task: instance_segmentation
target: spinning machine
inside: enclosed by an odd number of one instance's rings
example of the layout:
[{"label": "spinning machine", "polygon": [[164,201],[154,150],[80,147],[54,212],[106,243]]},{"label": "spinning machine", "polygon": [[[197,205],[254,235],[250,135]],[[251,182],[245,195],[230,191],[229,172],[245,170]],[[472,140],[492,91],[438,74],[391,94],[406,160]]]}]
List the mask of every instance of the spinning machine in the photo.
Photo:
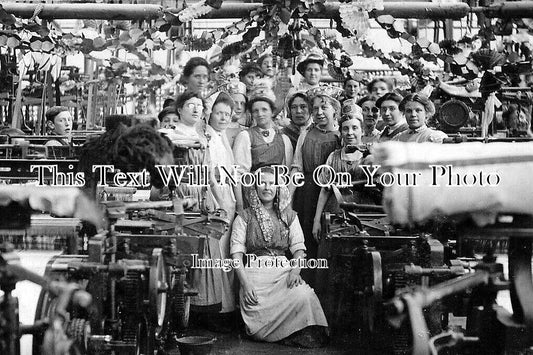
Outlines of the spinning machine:
[{"label": "spinning machine", "polygon": [[[101,201],[101,208],[93,207],[81,192],[76,189],[14,186],[10,185],[0,188],[1,201],[8,201],[2,208],[2,235],[5,241],[17,243],[17,248],[48,249],[60,249],[67,253],[54,256],[47,264],[44,277],[51,282],[77,284],[81,290],[90,294],[93,301],[90,308],[68,312],[62,328],[80,351],[92,354],[122,353],[127,354],[153,354],[155,350],[164,351],[175,334],[185,330],[188,325],[190,298],[198,293],[196,287],[197,275],[191,271],[192,257],[203,258],[211,239],[219,239],[229,225],[224,215],[206,215],[199,213],[184,213],[182,200],[151,202],[132,202],[116,200]],[[39,297],[35,318],[37,324],[53,316],[59,310],[54,291],[44,287]],[[48,341],[46,333],[33,329],[33,354],[41,354],[43,345]],[[49,211],[51,215],[33,214],[29,210]],[[71,207],[81,209],[71,214],[64,213]],[[103,207],[105,219],[98,213]],[[69,237],[59,239],[61,232]],[[85,226],[81,219],[91,222]]]},{"label": "spinning machine", "polygon": [[[329,281],[317,287],[317,292],[325,311],[328,321],[334,332],[344,331],[347,327],[352,329],[360,340],[359,344],[366,344],[366,352],[379,351],[383,353],[406,354],[410,352],[411,333],[408,326],[403,325],[397,329],[388,324],[384,315],[383,301],[393,298],[397,290],[416,285],[428,286],[461,275],[465,272],[464,262],[450,258],[453,254],[452,248],[439,240],[432,234],[419,230],[397,228],[391,224],[383,210],[376,213],[380,206],[366,206],[355,203],[342,202],[344,212],[338,214],[324,213],[322,220],[322,229],[324,233],[319,248],[318,257],[328,259],[328,270],[319,270],[316,278]],[[440,332],[446,325],[447,318],[442,305],[437,305],[427,314],[431,316],[430,325],[433,331]],[[346,317],[347,314],[358,315],[354,317]]]},{"label": "spinning machine", "polygon": [[[194,275],[190,268],[193,254],[202,259],[210,238],[219,238],[227,229],[227,221],[217,216],[185,215],[181,200],[153,202],[136,202],[108,201],[103,203],[109,223],[108,231],[97,234],[89,239],[87,255],[61,255],[54,258],[47,264],[46,275],[53,279],[74,281],[84,285],[86,290],[95,298],[92,312],[86,320],[78,320],[78,329],[84,329],[83,324],[90,324],[91,335],[81,332],[76,332],[77,340],[88,345],[88,352],[92,354],[119,353],[151,354],[156,350],[163,351],[169,338],[186,328],[188,324],[190,297],[197,294]],[[37,317],[48,311],[49,295],[43,291],[39,301]]]},{"label": "spinning machine", "polygon": [[[422,177],[417,186],[390,186],[383,190],[383,206],[370,206],[345,202],[337,196],[343,211],[336,214],[324,213],[322,220],[322,238],[318,256],[328,258],[329,269],[321,272],[320,279],[327,279],[329,283],[317,291],[333,331],[350,327],[363,344],[368,344],[367,352],[402,354],[487,354],[526,353],[532,345],[531,321],[533,288],[531,235],[533,223],[530,207],[533,194],[526,181],[532,165],[531,143],[466,143],[449,146],[389,143],[374,151],[377,161],[388,171],[399,173],[419,171]],[[478,170],[499,172],[499,186],[469,186],[468,192],[457,186],[432,186],[431,164],[453,164],[458,174],[466,175]],[[509,293],[513,313],[496,303],[500,292]],[[504,265],[497,263],[497,253],[507,253],[509,281],[504,278]],[[462,144],[470,144],[467,150]]]},{"label": "spinning machine", "polygon": [[[25,334],[31,334],[39,338],[41,342],[33,342],[37,353],[49,355],[61,353],[79,353],[80,344],[72,340],[72,332],[77,326],[76,318],[87,313],[87,309],[91,303],[92,296],[84,291],[81,285],[43,277],[21,266],[19,255],[15,254],[13,244],[3,241],[0,247],[0,287],[3,292],[3,296],[0,300],[0,317],[2,318],[0,330],[0,353],[5,354],[16,355],[21,354],[20,337]],[[0,188],[0,227],[2,235],[20,236],[20,231],[24,232],[31,229],[32,217],[32,211],[46,211],[59,216],[74,217],[79,221],[83,220],[97,227],[101,226],[101,217],[95,205],[75,189],[49,189],[43,190],[27,187],[4,186]],[[33,325],[19,325],[19,318],[18,299],[13,295],[17,282],[27,280],[42,287],[43,291],[49,295],[50,302],[54,306],[48,307],[48,312],[37,319]]]}]

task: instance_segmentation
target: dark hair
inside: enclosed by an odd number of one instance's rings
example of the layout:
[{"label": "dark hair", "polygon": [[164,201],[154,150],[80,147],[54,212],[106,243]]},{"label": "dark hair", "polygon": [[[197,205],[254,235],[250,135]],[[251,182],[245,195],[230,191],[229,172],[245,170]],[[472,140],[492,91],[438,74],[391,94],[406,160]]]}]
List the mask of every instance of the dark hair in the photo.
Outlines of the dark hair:
[{"label": "dark hair", "polygon": [[235,104],[233,100],[230,96],[230,95],[224,92],[221,92],[217,97],[211,108],[211,112],[208,119],[208,123],[209,125],[211,119],[211,115],[213,112],[213,110],[216,105],[221,103],[226,105],[230,107],[231,111],[233,112]]},{"label": "dark hair", "polygon": [[254,97],[247,102],[247,110],[251,112],[253,104],[256,102],[260,102],[260,101],[268,103],[273,113],[276,111],[276,106],[274,102],[270,99],[266,97],[261,96],[257,96],[255,97]]},{"label": "dark hair", "polygon": [[132,115],[110,115],[105,118],[106,131],[102,134],[97,136],[88,138],[79,151],[79,161],[78,170],[84,172],[86,180],[85,188],[90,197],[95,198],[96,190],[97,181],[96,176],[92,169],[94,165],[114,164],[113,151],[114,144],[120,135],[126,131],[131,124],[132,119]]},{"label": "dark hair", "polygon": [[405,108],[405,105],[409,102],[417,102],[423,105],[426,113],[429,118],[435,114],[435,108],[434,103],[430,101],[428,97],[424,95],[415,93],[411,93],[413,94],[409,94],[400,102],[399,107],[400,111],[404,112]]},{"label": "dark hair", "polygon": [[374,78],[367,86],[367,90],[370,94],[371,93],[374,85],[379,82],[383,82],[387,85],[389,90],[392,90],[393,88],[393,83],[389,80],[385,78]]},{"label": "dark hair", "polygon": [[175,104],[175,100],[172,98],[168,98],[164,100],[163,107],[164,108],[171,106],[173,106]]},{"label": "dark hair", "polygon": [[[159,121],[162,121],[165,116],[169,114],[177,114],[176,109],[176,108],[173,104],[172,106],[168,106],[164,107],[157,117],[158,117]],[[173,101],[174,103],[174,100]]]},{"label": "dark hair", "polygon": [[181,94],[176,98],[175,105],[176,110],[183,107],[186,101],[187,101],[192,98],[197,98],[201,100],[205,108],[205,103],[203,99],[199,93],[191,91],[185,91],[185,92]]},{"label": "dark hair", "polygon": [[309,100],[306,94],[301,92],[298,92],[296,93],[290,97],[287,103],[290,109],[290,107],[295,99],[298,98],[298,97],[303,99],[309,107]]},{"label": "dark hair", "polygon": [[258,58],[257,63],[258,66],[260,67],[265,59],[269,57],[274,58],[274,56],[272,54],[268,53],[269,54],[265,54]]},{"label": "dark hair", "polygon": [[357,101],[357,105],[362,107],[363,104],[368,101],[372,101],[375,102],[376,100],[371,96],[368,95],[364,97]]},{"label": "dark hair", "polygon": [[163,187],[163,182],[156,178],[160,175],[156,171],[155,165],[164,164],[164,158],[172,156],[172,143],[160,134],[151,126],[144,124],[140,124],[128,129],[116,139],[113,148],[113,165],[124,171],[140,171],[147,168],[153,178],[152,183],[154,186],[159,188]]},{"label": "dark hair", "polygon": [[260,76],[264,75],[263,74],[260,68],[254,63],[249,63],[242,67],[242,68],[240,72],[239,73],[239,78],[242,80],[248,73],[253,72],[254,72]]},{"label": "dark hair", "polygon": [[288,109],[288,117],[291,118],[290,108],[292,104],[296,98],[300,98],[304,100],[309,110],[310,103],[309,105],[309,100],[307,96],[307,95],[304,94],[306,93],[298,92],[296,93],[290,97],[287,103]]},{"label": "dark hair", "polygon": [[53,106],[46,111],[45,116],[47,120],[47,121],[51,121],[53,122],[55,118],[59,113],[64,112],[64,111],[69,112],[69,108],[64,106]]},{"label": "dark hair", "polygon": [[362,123],[361,119],[356,116],[355,116],[348,114],[342,114],[339,120],[339,124],[338,122],[339,127],[339,131],[342,132],[342,124],[347,121],[352,119],[356,119],[359,123],[361,128],[362,128]]},{"label": "dark hair", "polygon": [[232,99],[230,95],[224,92],[221,92],[217,97],[212,107],[220,103],[223,103],[227,105],[231,108],[232,112],[234,109],[235,103],[233,99]]},{"label": "dark hair", "polygon": [[193,72],[196,67],[201,66],[205,66],[210,74],[211,70],[209,63],[203,58],[199,57],[191,57],[184,67],[182,75],[183,78],[188,78]]},{"label": "dark hair", "polygon": [[105,125],[106,131],[112,131],[116,130],[119,126],[128,127],[132,125],[132,121],[133,115],[110,115],[106,117],[105,118]]},{"label": "dark hair", "polygon": [[344,80],[343,85],[344,88],[349,81],[354,81],[359,84],[360,84],[359,81],[358,81],[354,78],[353,78],[350,76],[349,76]]},{"label": "dark hair", "polygon": [[151,115],[147,114],[140,114],[138,115],[133,115],[132,120],[132,126],[141,125],[147,125],[153,128],[157,128],[159,124],[159,120],[155,117]]},{"label": "dark hair", "polygon": [[376,101],[376,106],[379,108],[381,108],[382,103],[387,100],[394,101],[395,101],[399,106],[403,99],[403,97],[397,93],[393,92],[391,93],[387,93]]}]

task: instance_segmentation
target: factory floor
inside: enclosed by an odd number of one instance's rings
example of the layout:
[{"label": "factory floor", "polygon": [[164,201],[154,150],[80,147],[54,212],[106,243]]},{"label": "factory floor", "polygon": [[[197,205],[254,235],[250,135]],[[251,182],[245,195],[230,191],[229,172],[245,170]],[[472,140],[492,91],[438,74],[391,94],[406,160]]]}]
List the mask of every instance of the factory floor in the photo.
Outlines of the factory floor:
[{"label": "factory floor", "polygon": [[[301,349],[277,344],[256,342],[246,337],[243,329],[229,333],[217,333],[196,327],[192,328],[185,335],[190,336],[194,335],[203,336],[210,336],[216,338],[211,354],[234,354],[238,355],[259,354],[277,354],[281,355],[296,354],[331,354],[335,355],[364,353],[355,351],[353,347],[357,347],[352,336],[350,334],[334,337],[328,346],[318,349]],[[20,321],[24,324],[33,324],[36,305],[41,288],[27,281],[17,283],[15,294],[19,299]],[[43,276],[47,261],[53,256],[59,254],[59,252],[52,251],[24,250],[26,251],[17,251],[22,265]],[[22,337],[21,342],[21,355],[31,355],[32,336],[27,335]],[[169,354],[180,354],[177,351]]]},{"label": "factory floor", "polygon": [[316,354],[321,355],[330,354],[334,355],[355,354],[367,354],[369,352],[357,351],[358,345],[354,343],[353,336],[348,335],[334,337],[328,346],[322,348],[312,349],[307,349],[291,347],[274,343],[268,343],[256,342],[247,338],[244,334],[234,333],[227,334],[217,333],[197,329],[189,331],[186,335],[192,335],[211,336],[216,338],[211,354],[216,355],[230,354],[233,355],[265,354],[289,355],[290,354]]},{"label": "factory floor", "polygon": [[[336,355],[345,354],[371,354],[366,350],[362,350],[364,346],[364,340],[358,339],[351,333],[333,335],[329,345],[323,348],[315,349],[300,349],[277,344],[256,342],[246,337],[243,330],[237,331],[227,334],[210,332],[204,329],[192,327],[185,335],[192,335],[211,336],[216,338],[211,354],[234,354],[238,355],[259,354],[276,354],[280,355],[291,354],[332,354]],[[20,321],[24,324],[33,324],[36,305],[41,288],[27,281],[17,283],[15,294],[19,299]],[[44,274],[46,263],[52,256],[59,253],[52,251],[17,251],[22,265],[39,274]],[[21,340],[21,355],[31,355],[31,336],[23,336]],[[511,311],[509,292],[498,293],[498,303]],[[507,274],[507,255],[501,255],[497,261],[503,263],[505,269],[504,273]],[[180,353],[176,351],[168,355],[175,355]]]}]

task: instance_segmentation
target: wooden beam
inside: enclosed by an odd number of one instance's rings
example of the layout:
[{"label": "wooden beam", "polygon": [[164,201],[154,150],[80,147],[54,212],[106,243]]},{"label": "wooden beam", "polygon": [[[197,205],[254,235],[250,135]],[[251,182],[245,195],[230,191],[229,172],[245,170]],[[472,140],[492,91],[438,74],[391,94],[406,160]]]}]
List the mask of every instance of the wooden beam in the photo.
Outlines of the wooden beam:
[{"label": "wooden beam", "polygon": [[[38,16],[44,19],[93,19],[126,20],[152,19],[157,18],[162,14],[164,8],[158,5],[127,4],[82,4],[76,3],[70,4],[66,3],[54,4],[14,3],[7,3],[2,5],[7,12],[19,17],[26,18],[32,17],[38,6],[42,8]],[[470,7],[465,3],[438,3],[418,1],[410,2],[385,2],[383,11],[375,11],[370,15],[375,16],[389,14],[397,18],[442,19],[459,19],[464,17],[470,12]],[[212,11],[201,18],[204,19],[241,18],[248,16],[251,10],[255,9],[261,5],[257,3],[223,2],[221,9]],[[325,2],[325,11],[311,14],[311,18],[330,18],[338,13],[340,2]],[[167,9],[176,13],[177,9]]]}]

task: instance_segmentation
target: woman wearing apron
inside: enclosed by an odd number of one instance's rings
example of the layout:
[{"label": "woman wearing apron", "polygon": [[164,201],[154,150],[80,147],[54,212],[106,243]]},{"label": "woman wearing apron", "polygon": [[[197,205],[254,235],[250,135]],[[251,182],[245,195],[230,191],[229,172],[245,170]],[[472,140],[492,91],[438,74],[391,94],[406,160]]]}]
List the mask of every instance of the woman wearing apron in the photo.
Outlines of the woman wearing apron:
[{"label": "woman wearing apron", "polygon": [[[294,192],[293,207],[299,216],[304,234],[307,248],[307,258],[316,258],[318,245],[312,234],[313,223],[319,195],[321,188],[313,181],[313,172],[319,166],[326,163],[328,156],[340,146],[340,141],[337,122],[341,109],[340,104],[336,99],[324,94],[314,95],[310,100],[314,124],[311,129],[299,137],[291,170],[304,173],[305,183]],[[302,277],[313,287],[314,285],[314,273],[310,270],[305,270]]]}]

